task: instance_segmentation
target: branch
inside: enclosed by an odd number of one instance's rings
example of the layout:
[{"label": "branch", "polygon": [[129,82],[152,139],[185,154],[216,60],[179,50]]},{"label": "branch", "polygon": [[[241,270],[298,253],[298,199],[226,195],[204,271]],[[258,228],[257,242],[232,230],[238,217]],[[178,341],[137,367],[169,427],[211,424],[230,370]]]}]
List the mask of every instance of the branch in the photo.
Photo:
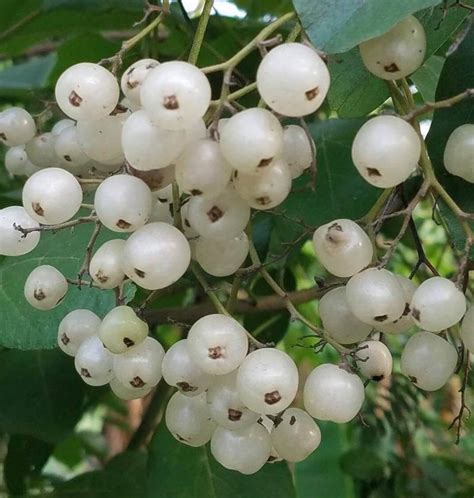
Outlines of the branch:
[{"label": "branch", "polygon": [[213,6],[214,0],[205,0],[205,2],[194,37],[193,43],[188,58],[188,62],[192,64],[196,64],[200,51],[204,38],[210,16],[210,13]]},{"label": "branch", "polygon": [[85,255],[82,264],[78,273],[78,280],[81,281],[83,277],[87,272],[92,279],[92,277],[89,272],[89,268],[92,257],[93,250],[103,224],[98,220],[95,222],[95,226],[85,250]]},{"label": "branch", "polygon": [[464,412],[467,412],[467,418],[471,416],[471,411],[467,405],[465,397],[466,393],[466,389],[468,384],[470,369],[470,354],[468,350],[464,350],[464,374],[462,383],[461,387],[459,391],[461,394],[461,405],[457,416],[454,418],[449,427],[449,429],[456,427],[456,444],[459,444],[460,440],[462,427],[463,423],[463,418]]},{"label": "branch", "polygon": [[62,223],[54,225],[41,225],[38,227],[23,228],[22,226],[14,224],[14,228],[22,233],[25,238],[30,232],[56,231],[67,228],[73,227],[77,225],[92,222],[97,222],[97,216],[88,216],[86,217],[81,217]]}]

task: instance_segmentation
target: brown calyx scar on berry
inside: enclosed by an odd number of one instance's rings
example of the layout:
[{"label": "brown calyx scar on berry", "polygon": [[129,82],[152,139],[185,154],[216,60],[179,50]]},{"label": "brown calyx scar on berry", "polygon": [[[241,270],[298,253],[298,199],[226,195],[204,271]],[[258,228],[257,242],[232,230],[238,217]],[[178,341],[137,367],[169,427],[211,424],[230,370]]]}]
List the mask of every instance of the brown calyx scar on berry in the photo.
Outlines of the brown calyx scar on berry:
[{"label": "brown calyx scar on berry", "polygon": [[79,107],[83,101],[83,98],[77,93],[73,90],[70,94],[68,98],[70,104],[74,107]]},{"label": "brown calyx scar on berry", "polygon": [[37,202],[33,202],[32,204],[32,208],[35,213],[39,216],[44,216],[44,210],[41,205]]},{"label": "brown calyx scar on berry", "polygon": [[281,400],[281,396],[280,393],[276,390],[265,394],[264,399],[265,403],[271,405],[272,405],[280,401]]},{"label": "brown calyx scar on berry", "polygon": [[319,87],[314,87],[314,88],[309,90],[305,92],[305,95],[308,101],[310,101],[317,97],[317,96],[319,93]]},{"label": "brown calyx scar on berry", "polygon": [[183,381],[181,382],[176,383],[176,385],[181,391],[186,392],[193,392],[197,391],[198,387],[190,385],[189,383]]},{"label": "brown calyx scar on berry", "polygon": [[393,63],[384,66],[384,70],[387,72],[392,73],[399,71],[400,71],[400,69],[397,64],[393,62]]},{"label": "brown calyx scar on berry", "polygon": [[66,333],[64,333],[62,334],[60,339],[63,344],[66,345],[70,342],[70,340]]},{"label": "brown calyx scar on berry", "polygon": [[141,278],[145,278],[146,273],[142,270],[135,268],[134,267],[134,271],[137,276]]},{"label": "brown calyx scar on berry", "polygon": [[241,419],[242,415],[242,411],[229,408],[228,411],[228,419],[232,421],[238,421]]},{"label": "brown calyx scar on berry", "polygon": [[7,139],[6,134],[4,132],[0,132],[0,139],[1,139],[6,141]]},{"label": "brown calyx scar on berry", "polygon": [[208,348],[208,357],[212,359],[218,359],[223,357],[224,356],[223,352],[223,348],[220,346],[216,346],[214,347]]},{"label": "brown calyx scar on berry", "polygon": [[[265,158],[260,161],[257,167],[260,168],[260,167],[264,167],[272,163],[273,157],[269,158]],[[236,175],[233,176],[236,177]]]},{"label": "brown calyx scar on berry", "polygon": [[373,168],[367,167],[366,169],[369,177],[375,176],[380,177],[382,176],[379,170],[375,168]]},{"label": "brown calyx scar on berry", "polygon": [[412,314],[413,318],[419,321],[420,320],[420,316],[421,314],[419,310],[415,308],[412,310]]},{"label": "brown calyx scar on berry", "polygon": [[375,316],[374,319],[374,320],[378,322],[383,322],[387,320],[388,318],[389,317],[386,314],[384,315]]},{"label": "brown calyx scar on berry", "polygon": [[101,270],[98,270],[95,275],[96,279],[101,283],[106,283],[109,279],[109,277],[104,274]]},{"label": "brown calyx scar on berry", "polygon": [[81,368],[81,376],[88,378],[91,378],[91,375],[87,368]]},{"label": "brown calyx scar on berry", "polygon": [[122,229],[126,229],[130,228],[131,225],[132,224],[122,219],[120,219],[116,222],[116,226]]},{"label": "brown calyx scar on berry", "polygon": [[130,385],[135,388],[139,388],[144,387],[146,383],[138,376],[136,376],[131,382],[130,380]]},{"label": "brown calyx scar on berry", "polygon": [[132,347],[135,343],[134,341],[127,337],[124,337],[123,341],[124,343],[127,347],[128,348]]},{"label": "brown calyx scar on berry", "polygon": [[197,189],[192,189],[190,192],[191,195],[195,196],[202,195],[203,192],[201,190]]},{"label": "brown calyx scar on berry", "polygon": [[221,218],[223,217],[224,213],[219,207],[215,205],[206,213],[211,222],[213,223],[217,221]]},{"label": "brown calyx scar on berry", "polygon": [[289,425],[292,426],[296,423],[296,417],[293,415],[292,415],[289,422]]},{"label": "brown calyx scar on berry", "polygon": [[164,97],[163,102],[163,107],[164,107],[168,110],[174,110],[179,109],[179,103],[177,98],[175,95],[172,95]]},{"label": "brown calyx scar on berry", "polygon": [[42,289],[35,289],[33,294],[34,297],[37,301],[41,301],[45,299],[47,297]]},{"label": "brown calyx scar on berry", "polygon": [[267,205],[271,203],[271,198],[268,196],[262,196],[255,199],[258,204],[263,206]]}]

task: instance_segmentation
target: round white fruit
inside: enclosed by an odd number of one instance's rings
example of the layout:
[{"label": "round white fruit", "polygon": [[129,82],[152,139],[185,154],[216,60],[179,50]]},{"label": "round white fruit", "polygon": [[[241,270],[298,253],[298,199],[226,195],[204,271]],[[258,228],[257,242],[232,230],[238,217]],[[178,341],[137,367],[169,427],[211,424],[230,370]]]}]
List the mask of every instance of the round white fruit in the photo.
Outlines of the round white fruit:
[{"label": "round white fruit", "polygon": [[462,323],[460,334],[463,342],[467,349],[474,353],[474,306],[471,305],[464,317]]},{"label": "round white fruit", "polygon": [[316,150],[314,142],[302,126],[294,125],[286,125],[283,130],[283,158],[287,163],[291,173],[292,179],[297,178],[302,175],[304,171],[312,165]]},{"label": "round white fruit", "polygon": [[474,124],[465,124],[456,128],[449,137],[444,150],[444,163],[447,171],[454,175],[458,176],[471,183],[474,183]]},{"label": "round white fruit", "polygon": [[49,168],[58,166],[59,160],[55,150],[55,145],[56,137],[51,133],[43,133],[33,138],[28,142],[26,143],[25,148],[29,161],[39,168]]},{"label": "round white fruit", "polygon": [[304,406],[308,413],[313,417],[320,420],[327,420],[339,423],[346,423],[353,419],[359,412],[363,403],[365,395],[363,383],[357,375],[346,370],[336,365],[330,364],[324,364],[317,367],[311,372],[306,381],[304,388]]},{"label": "round white fruit", "polygon": [[8,146],[17,146],[25,144],[31,140],[32,140],[36,132],[36,124],[29,112],[22,108],[16,107],[12,107],[5,110],[0,113],[0,142]]},{"label": "round white fruit", "polygon": [[75,366],[76,370],[84,382],[92,386],[100,386],[109,383],[113,377],[113,354],[106,349],[98,337],[94,335],[85,339],[80,346],[75,357]]},{"label": "round white fruit", "polygon": [[427,391],[434,391],[439,389],[445,385],[455,370],[458,358],[458,356],[455,348],[445,340],[439,336],[430,332],[422,331],[410,337],[403,350],[401,358],[401,371],[415,384],[420,388]]},{"label": "round white fruit", "polygon": [[85,165],[90,159],[85,153],[79,144],[77,134],[77,130],[75,126],[68,126],[61,131],[56,137],[54,141],[54,149],[60,166],[74,173],[79,172],[81,167]]},{"label": "round white fruit", "polygon": [[466,311],[466,299],[464,295],[451,280],[441,277],[432,277],[423,282],[414,293],[411,303],[411,313],[417,325],[423,329],[432,332],[439,332],[448,328],[458,323],[462,318]]},{"label": "round white fruit", "polygon": [[129,400],[142,398],[148,395],[152,390],[154,386],[146,386],[142,388],[136,388],[122,384],[118,379],[114,378],[108,383],[113,393],[119,398],[125,400]]},{"label": "round white fruit", "polygon": [[155,68],[159,63],[156,59],[141,59],[134,63],[126,69],[121,78],[121,89],[126,98],[132,103],[137,106],[141,106],[141,101],[140,97],[141,87],[143,82],[153,68]]},{"label": "round white fruit", "polygon": [[419,137],[413,127],[403,119],[395,116],[378,116],[369,120],[360,128],[355,137],[352,146],[352,161],[361,175],[369,184],[382,188],[388,188],[393,187],[403,182],[412,174],[416,167],[421,153],[421,146]]},{"label": "round white fruit", "polygon": [[91,259],[89,267],[89,274],[97,286],[104,289],[113,289],[122,283],[125,275],[122,269],[122,255],[125,244],[125,240],[115,239],[106,242],[99,247]]},{"label": "round white fruit", "polygon": [[356,363],[364,377],[368,378],[375,381],[380,381],[387,378],[391,375],[393,362],[391,353],[390,352],[386,345],[379,341],[368,340],[360,343],[356,355]]},{"label": "round white fruit", "polygon": [[40,231],[34,231],[25,235],[14,227],[20,227],[26,229],[35,228],[39,228],[39,223],[31,217],[23,207],[19,206],[10,206],[0,210],[0,255],[13,256],[18,256],[29,253],[36,248],[40,240]]},{"label": "round white fruit", "polygon": [[28,276],[24,286],[24,295],[29,304],[35,308],[41,310],[50,310],[57,306],[63,299],[68,289],[68,284],[65,278],[61,272],[55,268],[49,265],[42,265],[35,268]]},{"label": "round white fruit", "polygon": [[10,175],[19,176],[26,174],[26,168],[29,162],[25,149],[25,145],[18,145],[20,146],[15,146],[8,149],[5,155],[5,168]]},{"label": "round white fruit", "polygon": [[322,104],[328,91],[330,83],[330,75],[325,63],[314,49],[301,43],[284,43],[272,49],[263,59],[259,66],[257,73],[257,88],[265,103],[275,111],[286,116],[294,117],[307,115],[315,112]]},{"label": "round white fruit", "polygon": [[424,59],[426,48],[426,38],[424,29],[420,22],[413,16],[408,16],[385,33],[379,36],[364,42],[359,45],[360,53],[363,61],[367,69],[372,73],[378,77],[387,80],[394,80],[403,78],[411,74],[422,65]]},{"label": "round white fruit", "polygon": [[59,168],[46,168],[35,173],[27,180],[23,188],[23,205],[25,209],[31,217],[40,223],[52,225],[65,222],[72,218],[79,210],[83,197],[82,189],[76,178],[69,172]]},{"label": "round white fruit", "polygon": [[184,275],[189,265],[191,258],[190,246],[185,236],[176,228],[166,223],[154,222],[146,225],[132,234],[126,242],[123,252],[123,270],[128,277],[143,288],[151,290],[160,289],[171,285]]},{"label": "round white fruit", "polygon": [[256,412],[266,414],[277,414],[289,406],[296,396],[299,380],[297,367],[291,357],[282,351],[272,348],[255,350],[247,356],[240,366],[237,375],[237,388],[241,399],[245,406]]},{"label": "round white fruit", "polygon": [[86,309],[77,309],[67,314],[62,320],[59,325],[58,332],[58,344],[62,351],[70,356],[75,356],[82,342],[89,337],[96,335],[101,322],[100,318],[94,313]]}]

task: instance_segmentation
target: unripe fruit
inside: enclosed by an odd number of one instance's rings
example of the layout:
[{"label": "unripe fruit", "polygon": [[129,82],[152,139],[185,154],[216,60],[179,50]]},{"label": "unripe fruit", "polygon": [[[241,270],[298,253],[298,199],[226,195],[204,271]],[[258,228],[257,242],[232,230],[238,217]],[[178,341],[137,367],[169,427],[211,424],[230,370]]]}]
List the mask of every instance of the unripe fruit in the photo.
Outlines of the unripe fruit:
[{"label": "unripe fruit", "polygon": [[104,180],[97,189],[94,199],[94,207],[99,219],[106,227],[115,232],[133,232],[144,225],[148,220],[151,214],[153,203],[151,192],[147,185],[140,179],[130,175],[123,174],[121,175],[115,175]]},{"label": "unripe fruit", "polygon": [[96,335],[101,322],[100,318],[94,313],[86,309],[77,309],[67,314],[62,320],[59,325],[58,332],[58,344],[62,351],[70,356],[75,356],[82,342],[89,337]]},{"label": "unripe fruit", "polygon": [[75,126],[68,126],[60,132],[56,137],[54,143],[54,149],[60,166],[74,173],[80,172],[80,167],[86,164],[90,159],[85,153],[79,144],[77,136],[77,130]]},{"label": "unripe fruit", "polygon": [[236,385],[236,378],[237,372],[233,372],[226,375],[219,376],[208,389],[207,396],[207,402],[210,414],[213,420],[220,426],[232,430],[240,429],[250,426],[259,419],[260,415],[248,409],[241,401]]},{"label": "unripe fruit", "polygon": [[370,119],[360,128],[355,137],[352,146],[352,159],[361,176],[370,184],[380,188],[388,188],[393,187],[403,182],[412,174],[416,167],[421,153],[421,146],[419,137],[411,125],[401,118],[394,116],[387,116],[383,115]]},{"label": "unripe fruit", "polygon": [[59,78],[56,84],[55,92],[56,100],[59,106],[64,113],[71,118],[77,120],[95,120],[109,115],[115,108],[118,102],[120,90],[114,75],[102,66],[95,64],[86,62],[73,65],[64,71]]},{"label": "unripe fruit", "polygon": [[116,239],[105,242],[95,253],[91,259],[89,267],[89,274],[97,286],[103,289],[112,289],[121,284],[125,276],[122,267],[122,259],[123,249],[125,245],[125,241],[120,239]]},{"label": "unripe fruit", "polygon": [[187,338],[174,343],[165,355],[162,364],[162,372],[164,380],[171,386],[177,387],[182,394],[188,396],[196,396],[204,392],[209,386],[212,380],[212,376],[204,372],[196,363],[190,354]]},{"label": "unripe fruit", "polygon": [[192,397],[184,396],[178,392],[173,395],[168,403],[165,414],[165,422],[168,429],[178,441],[193,447],[197,447],[202,446],[210,440],[216,426],[215,422],[211,419],[208,411],[205,393]]},{"label": "unripe fruit", "polygon": [[227,163],[222,154],[218,143],[210,139],[201,139],[190,144],[176,161],[176,180],[181,191],[194,196],[201,196],[214,197],[222,192],[226,187],[230,180],[232,171],[231,166]]},{"label": "unripe fruit", "polygon": [[390,352],[386,345],[379,341],[364,341],[359,344],[357,353],[356,354],[356,363],[364,377],[368,378],[375,381],[380,381],[390,376],[392,371],[392,357]]},{"label": "unripe fruit", "polygon": [[123,125],[129,114],[128,112],[122,112],[115,115],[108,116],[92,121],[79,121],[77,124],[77,139],[80,146],[87,156],[96,161],[103,163],[110,163],[115,164],[123,162],[125,156],[122,149],[121,137]]},{"label": "unripe fruit", "polygon": [[56,137],[51,133],[44,133],[33,138],[28,142],[26,143],[25,148],[29,161],[40,168],[49,168],[58,166],[59,160],[55,150],[55,143]]},{"label": "unripe fruit", "polygon": [[192,197],[188,204],[187,219],[191,227],[202,236],[211,239],[229,239],[240,235],[244,230],[250,218],[250,208],[246,202],[240,198],[233,187],[228,187],[222,193],[214,197],[204,197],[198,196]]},{"label": "unripe fruit", "polygon": [[84,382],[92,386],[100,386],[109,383],[113,377],[113,371],[112,367],[113,361],[113,355],[105,348],[100,340],[97,336],[91,336],[84,340],[80,346],[75,357],[75,366],[76,370]]},{"label": "unripe fruit", "polygon": [[17,146],[25,144],[35,137],[36,129],[36,124],[29,112],[20,107],[12,107],[5,110],[0,113],[0,142],[8,146]]},{"label": "unripe fruit", "polygon": [[237,171],[245,173],[255,173],[259,167],[267,166],[281,153],[283,146],[283,130],[278,120],[270,111],[259,108],[251,108],[238,113],[231,117],[220,132],[220,147],[225,158]]},{"label": "unripe fruit", "polygon": [[12,175],[19,176],[26,174],[26,167],[29,161],[25,149],[24,145],[20,145],[8,149],[5,155],[5,167],[8,172]]},{"label": "unripe fruit", "polygon": [[346,423],[353,419],[359,412],[363,403],[365,394],[363,383],[357,375],[349,372],[343,368],[332,364],[324,364],[317,367],[311,372],[306,381],[304,388],[304,406],[308,413],[313,417],[320,420],[327,420],[339,423]]},{"label": "unripe fruit", "polygon": [[146,171],[164,168],[168,166],[180,155],[184,148],[185,144],[185,132],[182,130],[168,130],[158,125],[153,123],[147,113],[143,109],[135,112],[127,118],[123,125],[121,136],[121,142],[127,162],[134,168],[141,171]]},{"label": "unripe fruit", "polygon": [[439,389],[445,385],[455,370],[458,358],[456,349],[444,339],[433,333],[423,331],[417,333],[410,337],[404,348],[401,358],[401,371],[415,384],[420,388],[427,391],[434,391]]},{"label": "unripe fruit", "polygon": [[122,384],[118,379],[114,378],[109,383],[112,392],[119,398],[125,400],[129,400],[142,398],[148,395],[152,390],[154,386],[146,386],[142,388],[136,388]]},{"label": "unripe fruit", "polygon": [[431,332],[439,332],[448,328],[458,323],[462,318],[466,311],[466,300],[464,295],[456,286],[453,282],[446,278],[440,277],[432,277],[423,282],[414,293],[411,303],[411,313],[416,323],[421,328]]},{"label": "unripe fruit", "polygon": [[314,142],[307,134],[303,127],[295,125],[286,125],[283,130],[283,158],[287,163],[291,173],[292,179],[297,178],[302,175],[305,170],[311,166],[316,150]]},{"label": "unripe fruit", "polygon": [[266,414],[276,414],[288,407],[295,398],[298,387],[298,370],[292,358],[282,351],[275,349],[259,349],[249,354],[242,363],[239,368],[237,376],[237,388],[242,401],[248,408],[256,412]]},{"label": "unripe fruit", "polygon": [[38,222],[32,218],[22,206],[10,206],[0,210],[0,255],[13,256],[19,256],[31,252],[38,244],[40,240],[40,231],[29,232],[26,236],[14,226],[26,229],[31,228],[39,228]]},{"label": "unripe fruit", "polygon": [[312,452],[316,450],[321,441],[321,433],[319,427],[311,417],[303,410],[296,408],[288,408],[281,416],[271,433],[271,437],[273,445],[280,457],[290,462],[299,462],[305,460]]},{"label": "unripe fruit", "polygon": [[255,173],[243,173],[236,170],[233,175],[233,183],[238,193],[249,205],[255,209],[265,210],[274,208],[283,202],[290,192],[292,183],[291,174],[288,166],[284,160],[280,158],[276,158],[268,165],[259,167]]},{"label": "unripe fruit", "polygon": [[190,128],[201,118],[203,117],[209,106],[211,98],[211,88],[206,76],[195,66],[186,62],[178,61],[172,61],[163,63],[152,69],[142,84],[140,96],[143,108],[154,122],[167,129],[173,130]]},{"label": "unripe fruit", "polygon": [[234,318],[219,314],[212,314],[200,318],[190,329],[188,335],[188,349],[191,356],[198,366],[204,371],[210,374],[217,375],[221,375],[229,373],[236,369],[243,361],[248,351],[248,341],[245,329]]},{"label": "unripe fruit", "polygon": [[284,43],[272,49],[263,59],[259,66],[257,73],[257,87],[260,94],[267,105],[280,114],[294,117],[307,115],[315,112],[322,104],[328,91],[330,83],[330,76],[327,67],[315,50],[301,43]]},{"label": "unripe fruit", "polygon": [[143,342],[148,335],[149,330],[148,325],[137,316],[132,308],[125,306],[117,306],[108,313],[104,318],[98,330],[98,335],[105,347],[113,353],[118,354],[124,353],[128,350],[134,348]]},{"label": "unripe fruit", "polygon": [[373,252],[372,244],[368,236],[361,227],[351,220],[347,219],[339,219],[321,226],[314,232],[313,239],[313,245],[317,256],[322,265],[331,273],[340,277],[349,277],[359,272],[368,266],[372,260]]},{"label": "unripe fruit", "polygon": [[114,357],[113,369],[115,377],[123,384],[134,389],[141,389],[154,386],[159,382],[162,376],[161,371],[161,365],[165,352],[161,344],[155,339],[151,337],[146,337],[144,341],[132,349]]},{"label": "unripe fruit", "polygon": [[411,74],[422,65],[424,59],[426,48],[426,38],[424,29],[420,22],[413,16],[408,16],[385,33],[379,36],[364,42],[359,45],[360,53],[363,61],[367,69],[372,73],[378,77],[387,80],[394,80],[403,78]]},{"label": "unripe fruit", "polygon": [[123,252],[123,270],[128,277],[143,288],[150,290],[165,288],[180,279],[188,268],[191,258],[191,253],[189,244],[184,235],[174,227],[162,222],[154,222],[146,225],[132,234],[126,242]]},{"label": "unripe fruit", "polygon": [[35,308],[41,310],[50,310],[57,306],[64,297],[68,289],[68,284],[63,274],[53,267],[48,265],[43,265],[35,268],[28,276],[24,286],[24,295],[29,304]]},{"label": "unripe fruit", "polygon": [[346,286],[346,296],[349,307],[353,314],[360,320],[374,326],[392,322],[401,316],[406,306],[404,291],[394,274],[384,269],[369,268],[353,276],[348,282]]},{"label": "unripe fruit", "polygon": [[269,458],[271,453],[272,445],[271,438],[267,430],[258,423],[242,429],[232,431],[218,426],[211,438],[211,453],[218,462],[227,469],[234,470],[247,475],[253,474],[260,470]]},{"label": "unripe fruit", "polygon": [[409,279],[400,275],[395,275],[404,292],[405,298],[405,308],[401,316],[392,322],[389,323],[377,324],[375,328],[385,333],[398,334],[405,332],[415,325],[414,320],[412,316],[410,307],[412,299],[416,289],[416,285]]},{"label": "unripe fruit", "polygon": [[129,66],[123,74],[121,78],[121,89],[126,98],[136,106],[141,106],[140,93],[142,84],[152,69],[158,66],[159,62],[154,59],[141,59]]},{"label": "unripe fruit", "polygon": [[249,252],[249,241],[247,236],[244,232],[238,236],[225,240],[208,239],[204,237],[199,237],[196,242],[196,251],[195,256],[197,261],[206,272],[214,276],[221,277],[234,274],[243,264]]},{"label": "unripe fruit", "polygon": [[462,323],[460,334],[463,342],[467,349],[469,349],[472,353],[474,350],[474,306],[471,305],[464,317]]},{"label": "unripe fruit", "polygon": [[336,341],[341,344],[350,344],[357,343],[366,338],[372,330],[372,326],[361,321],[354,315],[348,306],[345,287],[339,287],[328,292],[321,298],[319,305],[319,314],[324,328],[329,335]]},{"label": "unripe fruit", "polygon": [[30,216],[34,219],[43,224],[47,224],[51,225],[65,222],[72,218],[79,210],[82,202],[83,196],[81,187],[77,180],[71,173],[59,168],[46,168],[35,173],[28,179],[23,188],[23,205]]},{"label": "unripe fruit", "polygon": [[454,175],[458,176],[471,183],[474,183],[474,124],[465,124],[456,128],[449,137],[444,150],[444,163],[447,171]]}]

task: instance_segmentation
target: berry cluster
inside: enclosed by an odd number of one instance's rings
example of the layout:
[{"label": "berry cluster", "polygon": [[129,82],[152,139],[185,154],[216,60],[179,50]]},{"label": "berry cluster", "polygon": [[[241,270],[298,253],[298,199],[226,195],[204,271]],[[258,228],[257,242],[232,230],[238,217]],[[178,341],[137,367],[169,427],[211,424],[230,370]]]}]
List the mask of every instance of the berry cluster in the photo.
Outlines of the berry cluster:
[{"label": "berry cluster", "polygon": [[[281,126],[282,117],[302,117],[316,112],[325,99],[331,81],[327,67],[316,51],[302,43],[285,43],[274,48],[261,60],[256,79],[257,89],[269,110],[257,106],[205,124],[212,104],[210,83],[204,73],[192,64],[141,59],[124,72],[119,85],[113,74],[100,65],[85,62],[68,68],[56,84],[56,102],[67,117],[56,123],[50,132],[37,134],[35,122],[27,111],[15,107],[0,113],[0,140],[10,147],[6,155],[6,167],[11,174],[29,176],[23,188],[23,206],[0,210],[0,255],[19,256],[36,248],[43,226],[67,224],[81,209],[84,190],[96,186],[91,218],[111,231],[130,235],[106,242],[93,253],[88,270],[94,287],[116,290],[128,279],[147,291],[166,288],[184,276],[193,258],[209,274],[220,278],[234,274],[246,260],[251,242],[245,231],[253,209],[268,210],[281,204],[290,193],[292,181],[312,165],[316,147],[303,127],[292,124]],[[328,272],[348,281],[323,295],[318,306],[325,333],[336,344],[353,347],[355,364],[323,364],[312,370],[304,386],[304,410],[290,407],[298,391],[299,373],[291,357],[279,349],[259,347],[249,340],[250,334],[233,317],[214,313],[196,321],[186,337],[166,351],[149,333],[148,326],[133,307],[118,305],[102,319],[85,308],[68,313],[58,326],[58,347],[75,358],[75,369],[86,383],[95,386],[108,384],[118,397],[129,400],[147,395],[162,378],[178,390],[168,403],[164,420],[177,440],[195,447],[211,442],[211,452],[222,465],[248,475],[257,471],[269,460],[301,461],[317,448],[322,437],[314,419],[345,423],[356,417],[364,401],[364,378],[379,381],[392,374],[392,357],[386,345],[370,336],[374,330],[387,334],[401,334],[416,326],[421,329],[406,342],[400,368],[419,388],[430,391],[442,387],[455,370],[458,356],[455,348],[438,333],[460,322],[466,312],[466,297],[448,278],[432,277],[417,288],[411,280],[373,265],[375,258],[372,242],[361,226],[348,219],[338,219],[316,229],[313,238],[315,253]],[[372,185],[386,189],[402,183],[416,170],[421,151],[419,135],[402,117],[384,115],[372,118],[359,129],[352,146],[353,161],[360,174]],[[383,35],[363,43],[359,50],[369,71],[384,79],[397,79],[412,73],[423,61],[426,43],[423,27],[411,16]],[[68,290],[68,281],[58,269],[43,264],[32,271],[23,287],[26,300],[37,309],[50,310],[59,304]],[[445,149],[445,165],[450,172],[473,182],[474,125],[463,125],[453,132]],[[468,348],[474,348],[474,308],[470,308],[462,323],[462,336]]]}]

